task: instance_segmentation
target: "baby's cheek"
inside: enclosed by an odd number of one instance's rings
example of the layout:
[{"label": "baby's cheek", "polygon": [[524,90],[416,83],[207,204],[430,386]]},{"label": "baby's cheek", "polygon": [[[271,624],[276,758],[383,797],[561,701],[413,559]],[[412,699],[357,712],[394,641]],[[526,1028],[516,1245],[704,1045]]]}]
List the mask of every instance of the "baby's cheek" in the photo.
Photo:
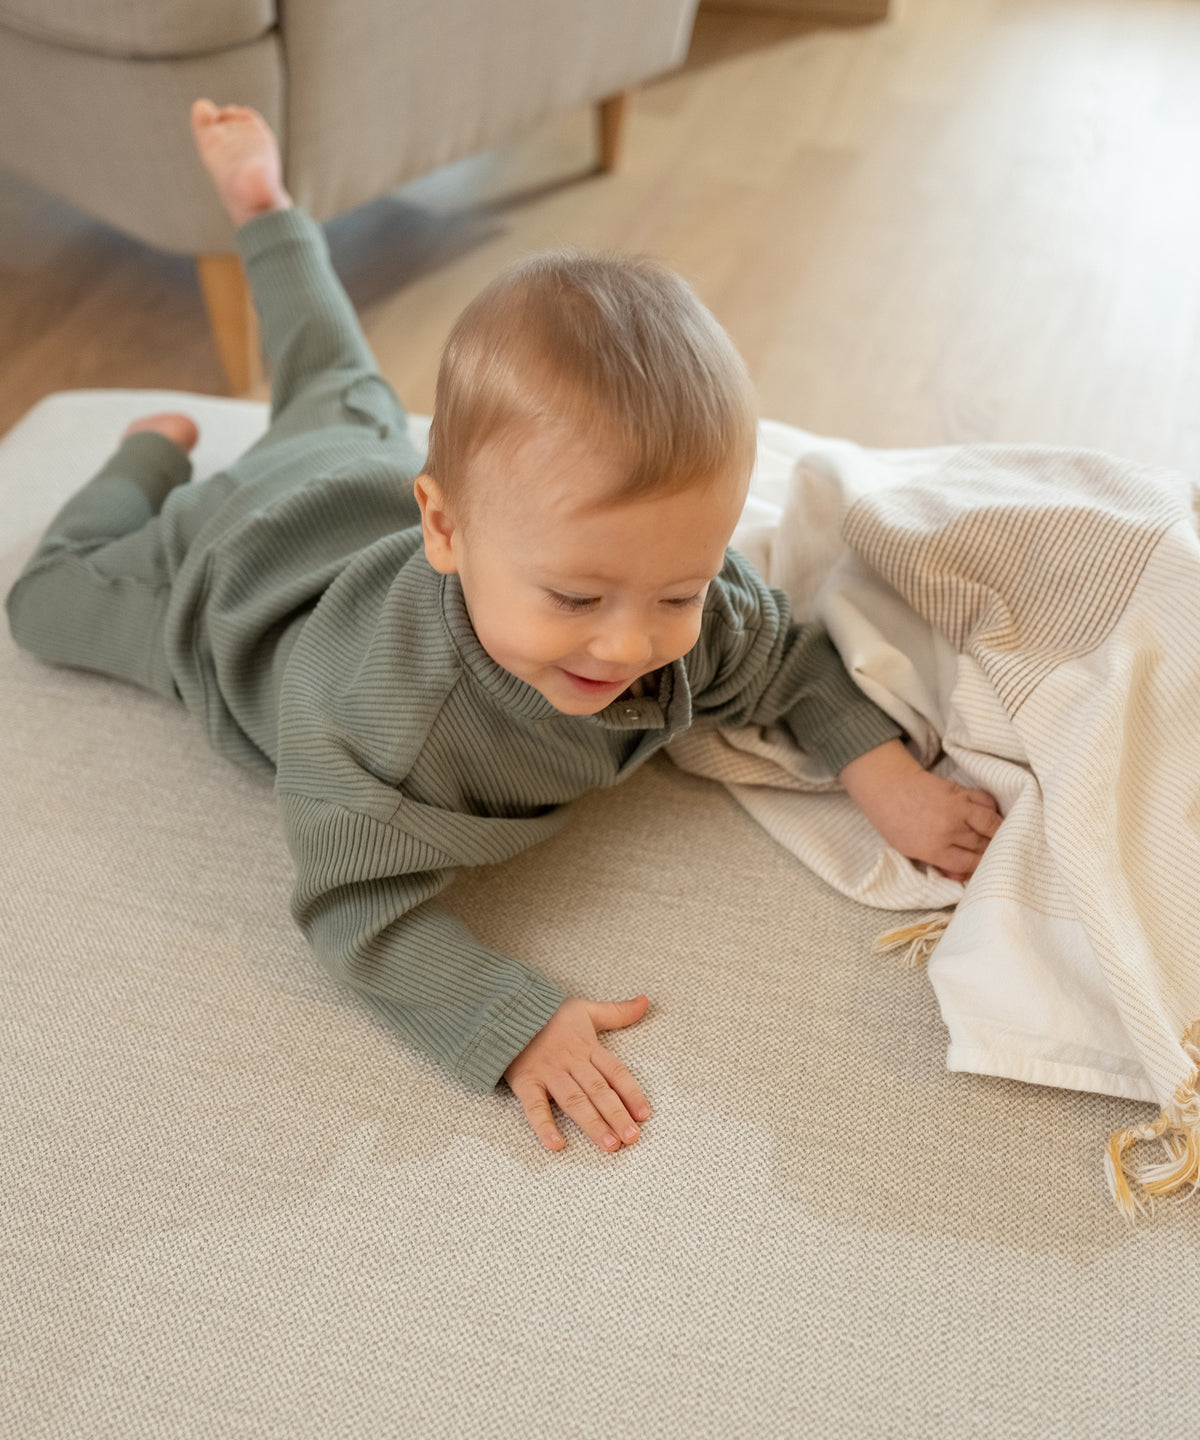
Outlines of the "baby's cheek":
[{"label": "baby's cheek", "polygon": [[675,629],[672,648],[674,653],[670,656],[671,660],[682,658],[695,646],[700,636],[702,625],[702,611],[698,610],[694,612],[688,612]]},{"label": "baby's cheek", "polygon": [[533,611],[524,613],[521,631],[523,644],[531,657],[543,660],[554,660],[571,651],[572,639],[568,627],[560,624],[556,619]]}]

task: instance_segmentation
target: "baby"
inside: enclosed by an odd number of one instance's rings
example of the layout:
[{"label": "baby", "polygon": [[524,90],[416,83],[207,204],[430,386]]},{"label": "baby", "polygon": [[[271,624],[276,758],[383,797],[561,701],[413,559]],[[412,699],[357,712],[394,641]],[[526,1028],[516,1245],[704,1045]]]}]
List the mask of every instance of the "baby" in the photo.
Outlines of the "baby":
[{"label": "baby", "polygon": [[781,725],[836,775],[884,838],[903,853],[957,876],[969,875],[1001,821],[991,796],[931,776],[912,759],[895,724],[854,686],[820,626],[793,622],[785,599],[727,546],[747,495],[757,427],[747,372],[724,332],[683,281],[649,262],[571,252],[535,255],[505,271],[458,319],[441,362],[428,456],[413,449],[401,405],[378,371],[328,260],[322,232],[285,192],[275,138],[256,111],[199,101],[191,113],[196,144],[236,230],[274,377],[267,434],[224,473],[188,485],[197,428],[185,414],[155,414],[134,422],[106,466],[59,513],[6,601],[14,638],[44,660],[106,672],[184,703],[218,751],[273,780],[297,876],[291,911],[318,956],[409,1040],[482,1089],[506,1079],[543,1146],[561,1148],[554,1104],[608,1151],[636,1141],[651,1110],[639,1084],[597,1035],[640,1019],[648,998],[603,1003],[566,995],[529,967],[482,944],[435,899],[458,866],[499,862],[551,835],[573,797],[624,778],[688,725]]}]

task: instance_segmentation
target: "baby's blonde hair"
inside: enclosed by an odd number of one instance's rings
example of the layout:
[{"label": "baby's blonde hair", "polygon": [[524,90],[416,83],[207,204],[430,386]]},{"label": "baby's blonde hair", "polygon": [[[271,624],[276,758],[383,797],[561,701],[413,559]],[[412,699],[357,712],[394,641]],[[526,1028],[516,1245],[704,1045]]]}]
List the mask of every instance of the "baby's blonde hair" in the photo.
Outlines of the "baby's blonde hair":
[{"label": "baby's blonde hair", "polygon": [[756,411],[752,386],[743,361],[724,330],[683,279],[649,258],[564,249],[535,253],[509,266],[466,307],[452,330],[441,358],[426,467],[451,504],[465,502],[463,479],[469,461],[484,443],[517,441],[535,425],[557,424],[611,446],[625,459],[624,479],[605,503],[675,492],[734,468],[749,476],[756,448]]}]

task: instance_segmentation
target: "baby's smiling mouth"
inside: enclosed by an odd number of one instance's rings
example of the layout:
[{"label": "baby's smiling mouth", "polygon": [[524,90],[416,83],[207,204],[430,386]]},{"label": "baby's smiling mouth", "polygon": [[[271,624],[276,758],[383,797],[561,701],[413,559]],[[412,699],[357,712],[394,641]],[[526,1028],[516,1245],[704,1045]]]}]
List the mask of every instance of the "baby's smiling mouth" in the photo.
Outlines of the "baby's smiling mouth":
[{"label": "baby's smiling mouth", "polygon": [[597,679],[572,672],[563,668],[563,673],[571,680],[582,686],[599,690],[604,689],[625,688],[632,683],[629,679],[622,677],[612,680]]}]

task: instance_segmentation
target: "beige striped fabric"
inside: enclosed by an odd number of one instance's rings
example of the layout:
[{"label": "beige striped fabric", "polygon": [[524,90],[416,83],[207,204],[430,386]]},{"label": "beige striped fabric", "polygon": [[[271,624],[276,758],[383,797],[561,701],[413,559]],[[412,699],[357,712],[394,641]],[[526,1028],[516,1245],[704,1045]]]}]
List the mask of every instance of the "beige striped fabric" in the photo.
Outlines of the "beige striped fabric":
[{"label": "beige striped fabric", "polygon": [[[798,465],[773,536],[757,516],[764,561],[774,584],[803,547],[822,548],[828,567],[814,602],[859,681],[906,726],[926,761],[940,736],[943,772],[994,791],[1006,821],[966,891],[889,853],[809,762],[788,756],[777,736],[759,733],[692,740],[674,755],[686,768],[722,778],[774,834],[844,892],[878,905],[924,907],[958,904],[930,967],[951,1038],[950,1067],[1155,1100],[1163,1109],[1158,1124],[1113,1137],[1109,1183],[1122,1206],[1196,1178],[1200,1125],[1196,1089],[1199,1030],[1200,842],[1196,779],[1200,764],[1200,563],[1196,489],[1188,479],[1082,450],[976,446],[897,455],[815,440]],[[1166,1158],[1139,1162],[1124,1153],[1135,1139],[1162,1138]],[[822,524],[833,490],[842,498],[839,544]]]}]

